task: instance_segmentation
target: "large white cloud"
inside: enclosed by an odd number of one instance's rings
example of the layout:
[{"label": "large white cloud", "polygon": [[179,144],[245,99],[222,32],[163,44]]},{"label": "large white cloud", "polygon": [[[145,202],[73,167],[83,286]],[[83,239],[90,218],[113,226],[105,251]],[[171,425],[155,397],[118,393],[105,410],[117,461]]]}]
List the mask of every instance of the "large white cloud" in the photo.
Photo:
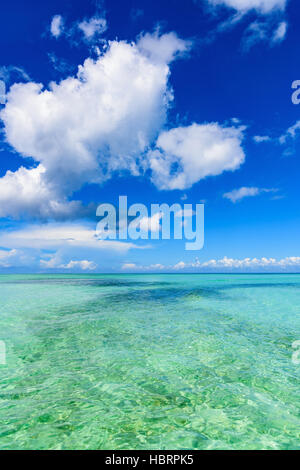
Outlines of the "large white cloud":
[{"label": "large white cloud", "polygon": [[238,169],[245,159],[245,155],[241,145],[243,137],[243,128],[231,126],[229,127],[222,126],[217,123],[212,123],[208,124],[192,124],[191,126],[175,128],[161,133],[158,138],[156,144],[157,148],[149,153],[150,163],[153,174],[153,182],[161,189],[183,189],[188,188],[198,181],[208,176],[218,175],[225,171],[234,170]]},{"label": "large white cloud", "polygon": [[113,41],[105,54],[97,60],[87,59],[79,69],[77,77],[70,77],[57,84],[52,82],[48,91],[41,84],[31,83],[14,85],[7,97],[7,104],[1,115],[4,122],[7,141],[22,155],[32,157],[46,167],[48,179],[62,179],[74,188],[80,187],[81,182],[101,180],[108,171],[126,168],[134,168],[136,159],[154,137],[166,119],[166,110],[171,97],[168,88],[169,68],[166,63],[155,63],[141,53],[137,45]]},{"label": "large white cloud", "polygon": [[254,9],[263,14],[267,14],[276,10],[284,10],[287,4],[287,0],[207,0],[211,5],[216,6],[223,5],[236,10],[240,12],[246,12]]},{"label": "large white cloud", "polygon": [[27,174],[29,187],[34,178],[37,196],[41,193],[40,201],[49,184],[56,195],[62,191],[66,197],[87,182],[100,182],[111,175],[114,171],[128,170],[137,175],[140,156],[156,137],[166,120],[167,110],[173,97],[168,82],[170,71],[169,64],[179,53],[183,53],[191,45],[177,37],[174,32],[160,36],[156,33],[140,37],[138,43],[111,42],[105,52],[96,60],[89,58],[79,67],[77,76],[68,78],[58,83],[51,83],[48,90],[36,82],[14,84],[7,96],[7,103],[0,116],[4,123],[7,142],[24,157],[31,157],[41,165],[39,170],[20,170],[17,175],[8,174],[0,180],[0,204],[5,200],[1,196],[5,192],[9,192],[9,181],[12,186]]},{"label": "large white cloud", "polygon": [[7,96],[7,103],[0,116],[3,122],[7,142],[24,157],[30,157],[37,162],[37,167],[32,169],[21,168],[15,173],[8,172],[0,181],[0,216],[18,216],[25,214],[46,218],[65,217],[80,210],[80,203],[68,200],[84,183],[100,183],[116,172],[126,171],[136,175],[150,167],[154,184],[161,189],[183,189],[210,175],[218,175],[227,170],[236,170],[243,163],[245,156],[242,148],[243,128],[233,124],[226,127],[217,123],[203,124],[194,124],[161,132],[166,123],[167,113],[173,94],[168,82],[170,73],[170,63],[179,55],[185,54],[191,46],[191,42],[182,40],[174,33],[160,35],[156,33],[141,35],[135,43],[112,41],[96,60],[89,58],[79,68],[76,77],[69,77],[59,83],[51,83],[48,89],[37,83],[19,83],[12,86]]}]

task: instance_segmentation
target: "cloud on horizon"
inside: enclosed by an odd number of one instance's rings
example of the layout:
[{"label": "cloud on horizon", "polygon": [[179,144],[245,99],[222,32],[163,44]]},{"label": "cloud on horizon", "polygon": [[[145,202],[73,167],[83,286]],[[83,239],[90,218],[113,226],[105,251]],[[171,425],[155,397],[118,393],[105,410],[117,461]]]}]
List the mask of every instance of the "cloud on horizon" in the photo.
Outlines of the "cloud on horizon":
[{"label": "cloud on horizon", "polygon": [[33,224],[0,231],[0,268],[19,268],[24,267],[39,270],[39,268],[55,270],[94,270],[108,258],[122,258],[127,255],[130,250],[142,250],[152,248],[149,244],[137,244],[130,241],[108,240],[97,239],[96,226],[89,222],[57,223]]},{"label": "cloud on horizon", "polygon": [[194,273],[201,272],[225,272],[223,273],[237,272],[300,272],[300,257],[288,257],[280,259],[263,257],[261,258],[250,258],[238,259],[225,257],[221,259],[212,259],[201,263],[197,257],[194,262],[187,262],[181,261],[174,265],[167,266],[160,264],[146,266],[128,262],[122,265],[122,270],[130,272],[157,272],[161,271],[168,272],[190,272]]},{"label": "cloud on horizon", "polygon": [[57,255],[53,255],[55,256],[49,256],[49,259],[41,259],[40,262],[41,267],[46,269],[61,270],[69,270],[74,271],[78,270],[85,271],[93,271],[97,268],[97,264],[92,261],[86,260],[71,260],[67,263],[65,264],[61,264],[58,260]]}]

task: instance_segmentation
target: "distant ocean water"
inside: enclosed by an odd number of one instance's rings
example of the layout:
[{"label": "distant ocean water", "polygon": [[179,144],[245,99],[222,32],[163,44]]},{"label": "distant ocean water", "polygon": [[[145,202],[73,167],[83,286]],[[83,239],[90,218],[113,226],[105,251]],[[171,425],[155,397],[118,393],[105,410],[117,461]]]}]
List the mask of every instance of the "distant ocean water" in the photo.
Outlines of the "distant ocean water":
[{"label": "distant ocean water", "polygon": [[300,366],[292,363],[292,343],[300,338],[300,275],[148,275],[0,275],[0,337],[7,345],[7,365],[0,365],[0,449],[300,449]]}]

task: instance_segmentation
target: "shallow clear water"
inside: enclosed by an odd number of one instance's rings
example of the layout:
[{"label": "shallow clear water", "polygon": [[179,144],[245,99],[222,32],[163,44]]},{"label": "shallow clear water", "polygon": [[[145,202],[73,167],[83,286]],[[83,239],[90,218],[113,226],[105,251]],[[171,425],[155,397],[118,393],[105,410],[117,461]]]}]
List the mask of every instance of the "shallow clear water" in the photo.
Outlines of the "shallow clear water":
[{"label": "shallow clear water", "polygon": [[300,366],[292,362],[292,343],[300,338],[300,275],[75,275],[71,276],[1,275],[0,280],[0,339],[7,343],[7,364],[0,367],[0,449],[300,449]]}]

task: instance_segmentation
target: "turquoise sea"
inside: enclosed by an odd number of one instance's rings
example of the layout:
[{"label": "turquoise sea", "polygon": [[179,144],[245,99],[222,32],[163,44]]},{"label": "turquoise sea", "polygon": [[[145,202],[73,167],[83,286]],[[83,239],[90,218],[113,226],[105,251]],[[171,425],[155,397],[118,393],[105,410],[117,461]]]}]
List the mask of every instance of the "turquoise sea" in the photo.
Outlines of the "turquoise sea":
[{"label": "turquoise sea", "polygon": [[7,364],[0,367],[0,449],[300,449],[300,366],[292,362],[292,343],[300,338],[300,275],[142,275],[0,275],[0,340],[5,341],[7,350]]}]

